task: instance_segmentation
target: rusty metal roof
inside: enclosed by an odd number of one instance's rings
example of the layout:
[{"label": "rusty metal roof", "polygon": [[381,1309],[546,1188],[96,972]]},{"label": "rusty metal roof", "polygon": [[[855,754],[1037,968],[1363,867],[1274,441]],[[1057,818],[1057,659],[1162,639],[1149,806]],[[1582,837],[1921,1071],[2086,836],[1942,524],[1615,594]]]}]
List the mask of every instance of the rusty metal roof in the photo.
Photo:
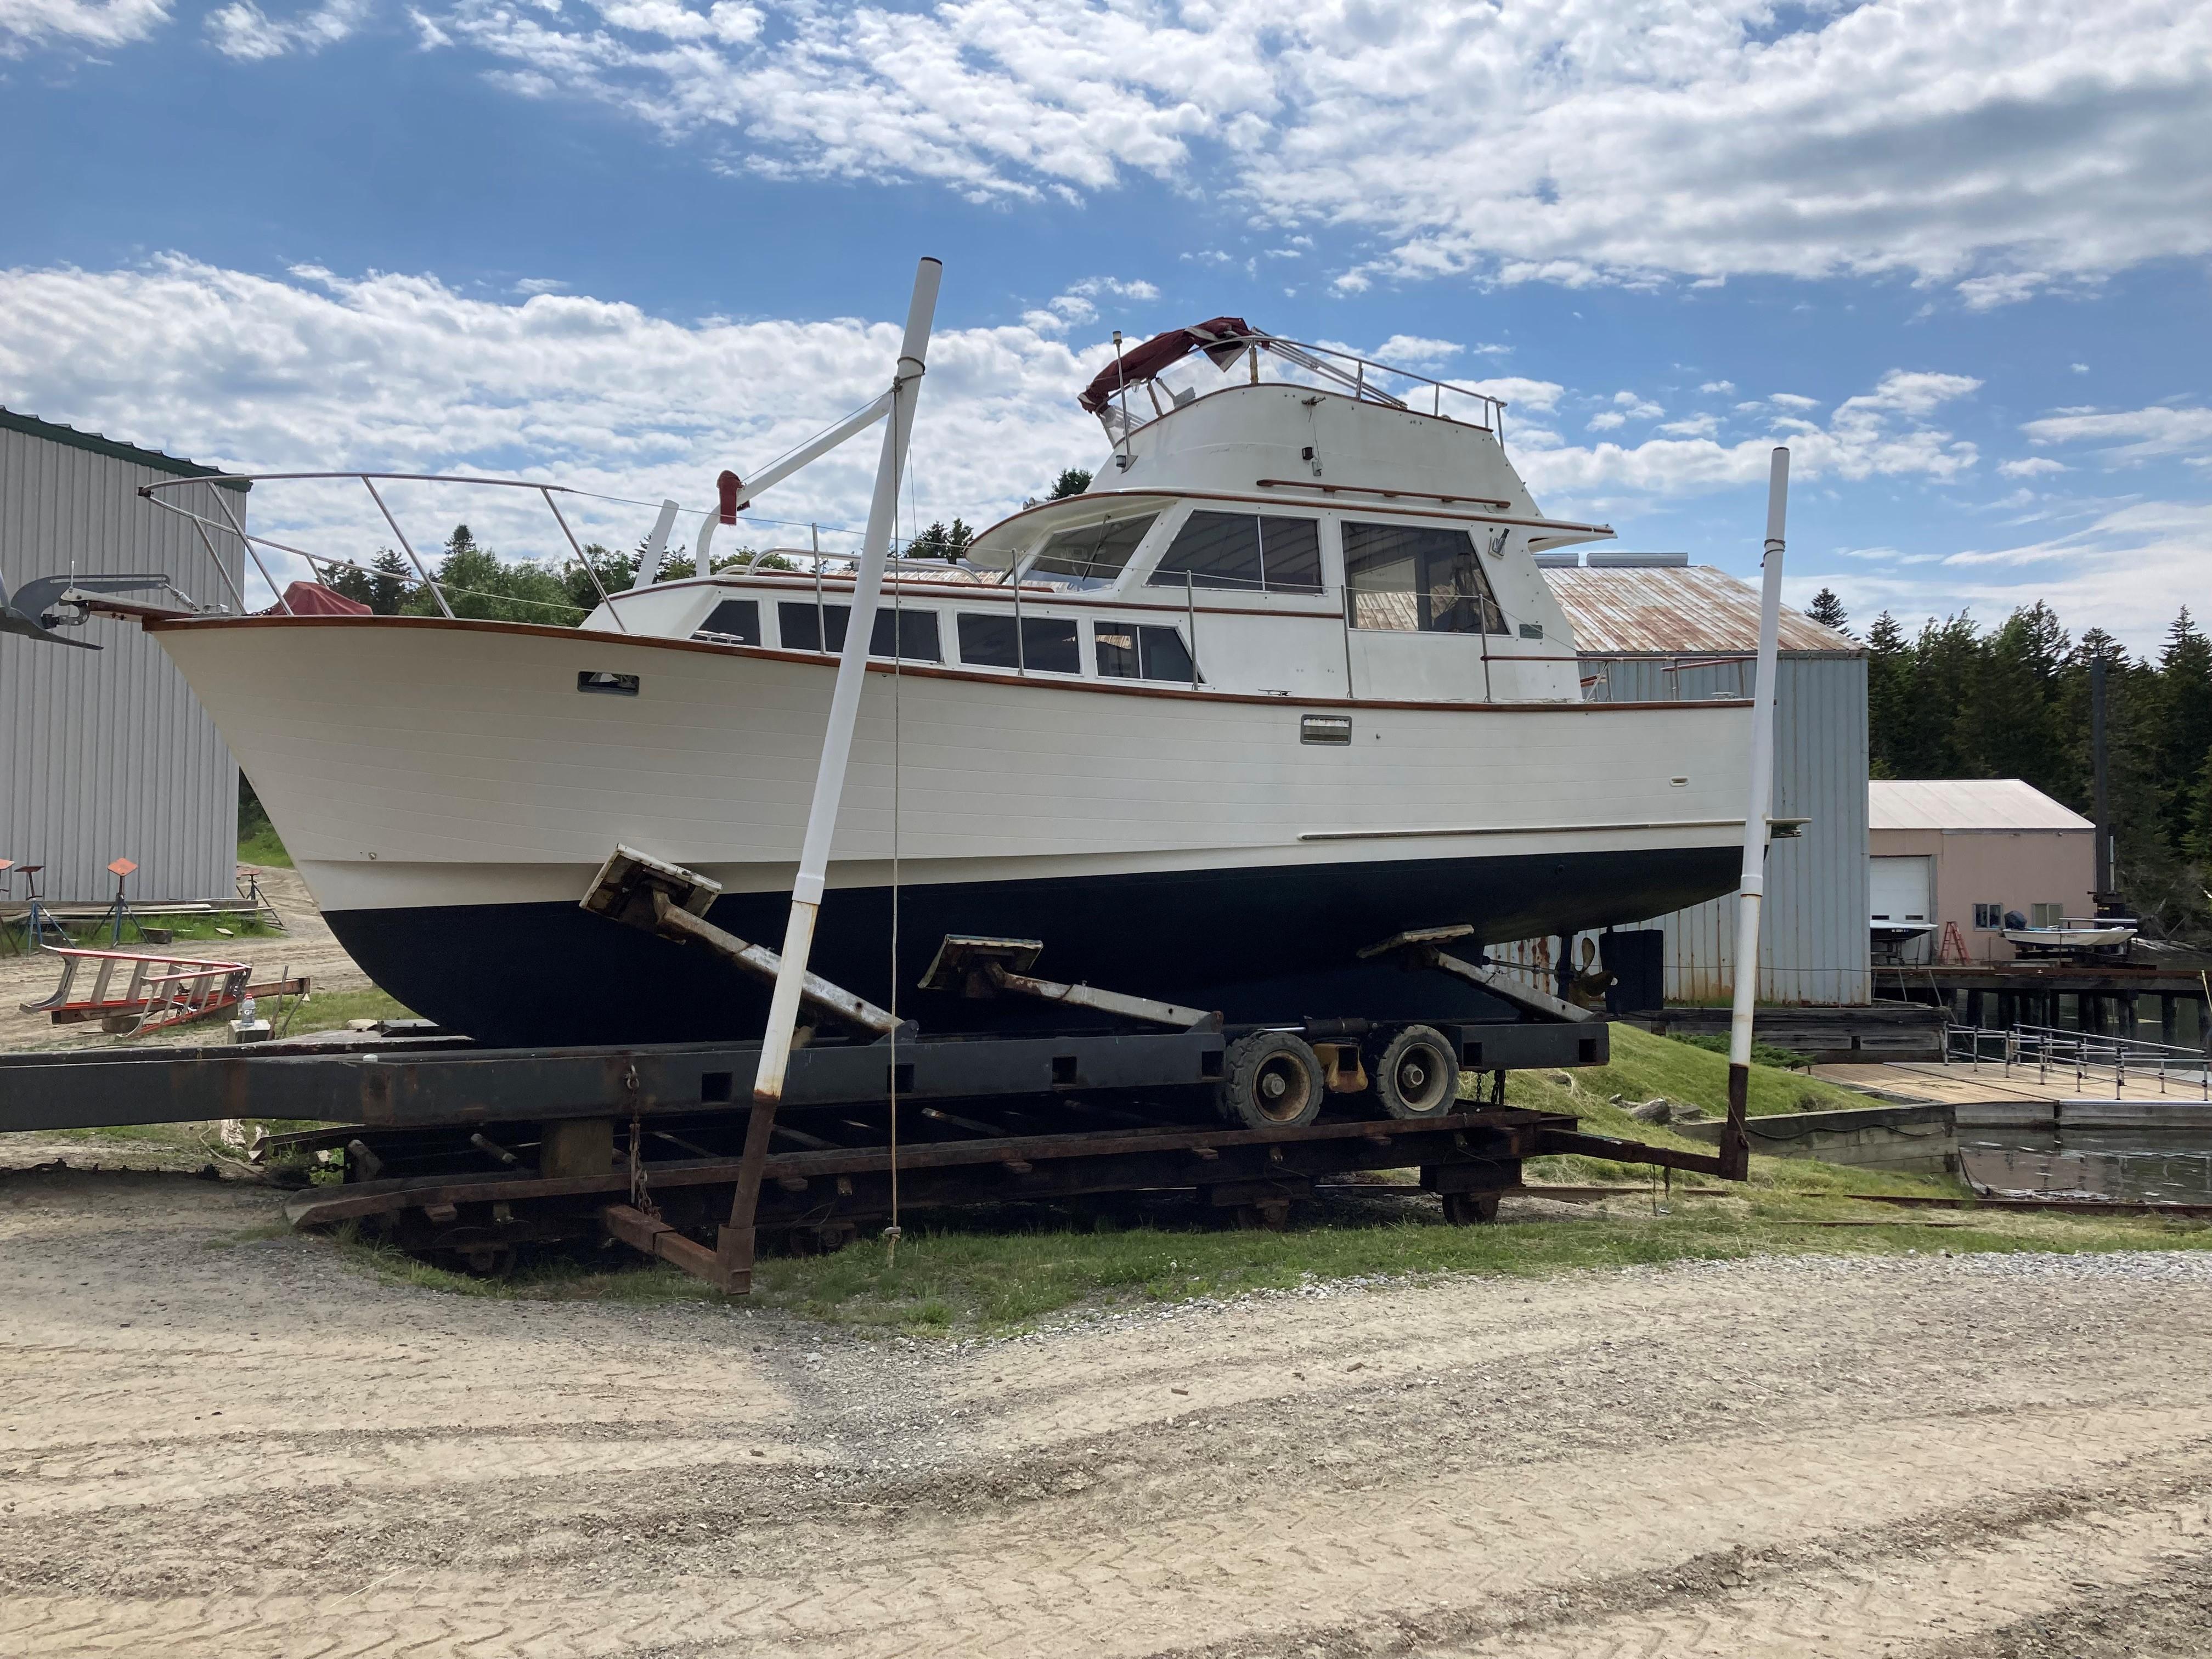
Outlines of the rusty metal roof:
[{"label": "rusty metal roof", "polygon": [[[1662,654],[1753,652],[1757,649],[1760,595],[1757,590],[1717,568],[1701,567],[1607,568],[1548,568],[1542,573],[1572,624],[1577,652],[1586,655]],[[1779,645],[1784,653],[1861,653],[1865,647],[1785,605],[1780,614]]]}]

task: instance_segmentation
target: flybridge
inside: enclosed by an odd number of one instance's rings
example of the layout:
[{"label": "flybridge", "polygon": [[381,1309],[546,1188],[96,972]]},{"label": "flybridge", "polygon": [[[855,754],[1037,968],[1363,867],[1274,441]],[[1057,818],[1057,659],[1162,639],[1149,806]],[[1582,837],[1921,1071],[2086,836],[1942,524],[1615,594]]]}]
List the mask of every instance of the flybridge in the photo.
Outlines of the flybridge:
[{"label": "flybridge", "polygon": [[[1225,316],[1159,334],[1125,352],[1119,330],[1114,335],[1115,356],[1079,395],[1079,405],[1099,418],[1115,443],[1138,428],[1193,401],[1201,394],[1196,387],[1170,388],[1164,404],[1159,393],[1164,372],[1197,353],[1227,376],[1243,362],[1249,384],[1261,384],[1262,356],[1288,372],[1288,383],[1310,386],[1401,410],[1416,411],[1425,401],[1431,416],[1463,422],[1503,435],[1504,398],[1337,349],[1290,340],[1252,327],[1242,318]],[[1131,392],[1141,391],[1152,409],[1132,404]]]}]

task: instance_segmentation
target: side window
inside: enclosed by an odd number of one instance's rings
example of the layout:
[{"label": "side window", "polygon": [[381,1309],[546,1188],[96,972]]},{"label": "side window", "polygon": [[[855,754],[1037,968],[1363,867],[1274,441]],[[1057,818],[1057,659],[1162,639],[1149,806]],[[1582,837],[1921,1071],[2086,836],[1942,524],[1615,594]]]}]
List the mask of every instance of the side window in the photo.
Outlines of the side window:
[{"label": "side window", "polygon": [[888,607],[878,609],[872,628],[871,656],[888,659],[896,656],[908,661],[942,662],[938,615],[933,611],[894,610]]},{"label": "side window", "polygon": [[1317,520],[1275,515],[1200,511],[1190,514],[1148,581],[1148,586],[1224,588],[1244,591],[1319,593],[1322,591]]},{"label": "side window", "polygon": [[1978,930],[1996,930],[2002,927],[2002,904],[1977,902],[1974,906],[1973,927]]},{"label": "side window", "polygon": [[[843,605],[817,606],[806,601],[785,601],[777,605],[781,647],[787,650],[842,652],[848,630],[851,607]],[[877,612],[871,631],[870,655],[886,659],[893,657],[895,629],[904,648],[896,653],[908,660],[942,661],[937,615],[930,611],[896,611],[883,606]],[[825,646],[822,638],[825,624],[829,641]]]},{"label": "side window", "polygon": [[[818,606],[809,601],[784,601],[777,605],[781,645],[785,650],[842,652],[850,607],[841,605]],[[826,646],[823,636],[825,629],[829,638]]]},{"label": "side window", "polygon": [[1448,529],[1348,522],[1342,526],[1348,615],[1352,626],[1360,629],[1505,635],[1509,630],[1467,532]]},{"label": "side window", "polygon": [[1152,514],[1060,532],[1050,537],[1027,567],[1027,574],[1062,578],[1080,587],[1108,585],[1117,579],[1158,515]]},{"label": "side window", "polygon": [[966,665],[1071,674],[1081,672],[1076,623],[1073,619],[1024,617],[1018,635],[1015,620],[1011,615],[959,613],[957,619],[961,659]]},{"label": "side window", "polygon": [[733,599],[720,602],[699,626],[691,637],[719,642],[757,646],[762,643],[759,604],[754,599]]},{"label": "side window", "polygon": [[1095,657],[1098,676],[1194,684],[1192,662],[1179,628],[1102,621],[1095,623]]}]

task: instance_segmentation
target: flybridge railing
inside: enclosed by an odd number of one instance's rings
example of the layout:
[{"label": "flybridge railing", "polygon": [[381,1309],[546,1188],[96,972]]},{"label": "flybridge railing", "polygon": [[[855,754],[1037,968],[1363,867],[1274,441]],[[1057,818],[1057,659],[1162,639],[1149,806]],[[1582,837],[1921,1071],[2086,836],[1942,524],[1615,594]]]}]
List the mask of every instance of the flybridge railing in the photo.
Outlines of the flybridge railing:
[{"label": "flybridge railing", "polygon": [[[1250,383],[1260,384],[1259,359],[1263,352],[1302,368],[1325,386],[1349,393],[1358,399],[1418,413],[1420,401],[1430,402],[1429,415],[1461,421],[1461,412],[1446,415],[1445,395],[1474,402],[1477,418],[1463,422],[1494,432],[1502,443],[1506,400],[1479,390],[1339,349],[1255,332],[1222,336],[1207,351],[1242,345],[1246,350]],[[1195,388],[1177,392],[1170,388],[1164,404],[1156,374],[1120,387],[1099,415],[1115,441],[1150,422],[1149,419],[1129,410],[1129,396],[1134,391],[1146,392],[1157,419],[1198,397]],[[1385,382],[1398,382],[1419,390],[1402,397],[1387,387]]]}]

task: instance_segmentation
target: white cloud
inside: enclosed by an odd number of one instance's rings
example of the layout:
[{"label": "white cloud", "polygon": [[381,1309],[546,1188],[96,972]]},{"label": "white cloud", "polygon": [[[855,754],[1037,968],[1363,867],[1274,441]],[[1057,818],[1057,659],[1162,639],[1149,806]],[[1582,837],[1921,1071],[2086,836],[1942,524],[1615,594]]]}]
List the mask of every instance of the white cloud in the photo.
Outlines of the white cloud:
[{"label": "white cloud", "polygon": [[1782,392],[1771,394],[1768,401],[1783,408],[1802,411],[1814,409],[1819,406],[1818,399],[1799,394]]},{"label": "white cloud", "polygon": [[1150,282],[1094,276],[1074,283],[1040,309],[1024,313],[1024,324],[1043,333],[1055,333],[1094,321],[1100,314],[1097,301],[1102,297],[1147,303],[1159,300],[1161,291]]},{"label": "white cloud", "polygon": [[368,15],[370,0],[330,0],[316,9],[290,18],[272,19],[252,0],[234,0],[208,15],[204,25],[217,51],[238,61],[259,61],[295,54],[312,54],[348,38]]},{"label": "white cloud", "polygon": [[2067,471],[2064,464],[2048,458],[2037,457],[2000,463],[1996,470],[2003,477],[2025,478]]},{"label": "white cloud", "polygon": [[1615,410],[1605,410],[1593,416],[1587,423],[1587,429],[1601,431],[1615,429],[1625,424],[1627,417],[1625,414]]},{"label": "white cloud", "polygon": [[1679,437],[1711,437],[1718,431],[1718,418],[1709,413],[1664,423],[1657,428],[1662,434]]},{"label": "white cloud", "polygon": [[1396,363],[1416,368],[1437,368],[1463,353],[1466,349],[1456,342],[1397,333],[1386,339],[1369,356],[1385,363]]},{"label": "white cloud", "polygon": [[1591,11],[1585,0],[1534,0],[1517,6],[1316,7],[1299,0],[1227,0],[1171,8],[1124,0],[950,0],[833,8],[793,0],[698,9],[671,0],[590,0],[571,6],[449,0],[437,26],[496,60],[517,89],[601,100],[671,135],[708,136],[738,165],[773,173],[934,179],[975,198],[1108,190],[1134,173],[1212,188],[1287,228],[1328,223],[1373,240],[1337,285],[1467,271],[1501,281],[1586,282],[1899,271],[1955,284],[1967,304],[1985,306],[2153,258],[2212,252],[2212,175],[2186,158],[2212,149],[2212,11],[2167,0],[2082,8],[2072,0],[1872,0],[1778,9],[1766,0],[1677,0]]},{"label": "white cloud", "polygon": [[1792,478],[1861,480],[1880,476],[1951,482],[1978,464],[1977,447],[1931,422],[1942,404],[1969,396],[1981,383],[1967,376],[1892,370],[1870,392],[1844,400],[1825,427],[1790,417],[1774,418],[1769,434],[1725,446],[1711,436],[1655,436],[1632,447],[1606,441],[1588,448],[1547,447],[1518,451],[1522,472],[1549,512],[1597,512],[1624,498],[1687,495],[1762,482],[1777,439],[1786,439],[1792,451]]},{"label": "white cloud", "polygon": [[0,57],[21,55],[32,45],[68,44],[82,48],[112,48],[143,40],[170,19],[168,0],[0,0]]},{"label": "white cloud", "polygon": [[1955,288],[1971,310],[1985,310],[2029,300],[2052,281],[2046,272],[2033,270],[1996,274],[1960,281]]},{"label": "white cloud", "polygon": [[2212,408],[2155,405],[2130,411],[2102,413],[2075,410],[2025,423],[2022,429],[2037,444],[2086,443],[2100,447],[2107,459],[2125,463],[2212,451]]},{"label": "white cloud", "polygon": [[1732,394],[1735,390],[1735,383],[1725,379],[1702,383],[1698,390],[1704,394],[1723,395]]},{"label": "white cloud", "polygon": [[[668,321],[625,304],[581,296],[471,298],[424,276],[341,276],[308,266],[274,279],[171,257],[133,270],[0,270],[0,380],[11,405],[119,435],[157,438],[193,459],[246,471],[364,468],[406,472],[467,471],[544,478],[621,496],[711,507],[719,470],[752,471],[873,396],[887,380],[899,341],[895,322]],[[1073,397],[1111,353],[1103,338],[1077,348],[1022,325],[940,331],[933,340],[913,448],[913,502],[922,523],[958,514],[978,524],[1040,491],[1064,465],[1096,465],[1106,441]],[[300,528],[313,550],[364,559],[392,542],[362,491],[273,484],[252,493],[253,521],[270,535]],[[412,535],[427,522],[440,535],[463,517],[508,554],[557,555],[561,546],[541,508],[520,518],[501,493],[395,485],[394,507]],[[763,498],[759,511],[780,519],[856,526],[864,517],[878,446],[854,442]],[[649,527],[653,509],[580,502],[580,533],[627,545]],[[902,313],[905,289],[887,280],[882,311]],[[742,533],[804,540],[805,530]]]},{"label": "white cloud", "polygon": [[2070,365],[2071,371],[2078,374],[2087,374],[2090,371],[2090,366],[2084,362],[2075,362]]},{"label": "white cloud", "polygon": [[1877,611],[1888,608],[1911,629],[1923,617],[1970,611],[1986,624],[2039,600],[2049,604],[2075,631],[2093,623],[2113,634],[2138,653],[2154,650],[2179,607],[2203,590],[2203,548],[2212,541],[2212,505],[2154,501],[2129,504],[2099,513],[2083,528],[2040,542],[1942,556],[1921,553],[1896,560],[1898,567],[1917,567],[1915,574],[1850,571],[1829,578],[1851,609],[1855,621],[1869,622]]},{"label": "white cloud", "polygon": [[[171,257],[130,270],[0,270],[0,379],[12,405],[118,435],[156,439],[200,460],[253,471],[361,467],[411,472],[465,471],[543,477],[653,504],[665,495],[703,509],[721,467],[749,472],[869,398],[887,375],[898,331],[890,321],[674,321],[592,296],[473,297],[423,275],[343,276],[311,266],[271,278]],[[1755,485],[1765,478],[1771,443],[1786,432],[1799,480],[1954,480],[1975,465],[1975,450],[1938,424],[1945,407],[1977,389],[1968,377],[1897,370],[1838,406],[1825,426],[1782,416],[1741,443],[1660,434],[1640,444],[1570,444],[1542,423],[1569,395],[1559,382],[1504,376],[1475,384],[1515,407],[1505,432],[1513,457],[1547,510],[1574,517]],[[914,447],[913,507],[921,523],[957,514],[980,524],[1018,503],[1068,465],[1095,465],[1106,446],[1073,398],[1111,354],[1100,326],[1073,339],[1056,313],[1048,329],[1024,322],[943,331],[933,339]],[[252,495],[254,520],[271,535],[298,528],[318,550],[364,559],[391,540],[362,492],[274,485]],[[761,513],[851,526],[864,515],[875,446],[852,445],[763,499]],[[507,503],[437,505],[427,486],[398,487],[404,522],[441,533],[462,516],[503,552],[558,555],[542,514],[525,521]],[[578,501],[579,532],[616,545],[635,542],[652,508]],[[905,294],[888,282],[881,310],[896,315]],[[747,538],[805,536],[747,528]]]}]

